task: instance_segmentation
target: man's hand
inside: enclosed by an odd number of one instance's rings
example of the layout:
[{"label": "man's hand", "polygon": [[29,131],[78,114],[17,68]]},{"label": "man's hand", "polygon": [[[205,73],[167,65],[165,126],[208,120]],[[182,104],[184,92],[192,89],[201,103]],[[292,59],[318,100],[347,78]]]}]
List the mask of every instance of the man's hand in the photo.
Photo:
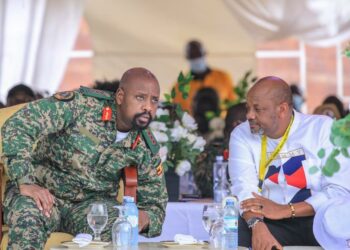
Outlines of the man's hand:
[{"label": "man's hand", "polygon": [[149,224],[149,218],[148,214],[144,211],[143,210],[139,210],[139,221],[138,228],[139,232],[143,231]]},{"label": "man's hand", "polygon": [[49,218],[51,214],[53,205],[54,205],[55,201],[55,197],[50,193],[48,189],[43,188],[35,184],[31,184],[27,185],[28,184],[23,184],[19,186],[20,194],[26,196],[30,197],[35,201],[37,206],[42,213],[47,217]]},{"label": "man's hand", "polygon": [[284,205],[278,204],[262,196],[255,193],[253,193],[254,198],[248,199],[241,202],[241,209],[243,209],[243,211],[249,211],[262,215],[267,218],[275,220],[277,219],[281,219],[290,217],[290,209],[288,205]]},{"label": "man's hand", "polygon": [[253,227],[252,232],[252,249],[267,250],[271,250],[274,246],[275,248],[274,249],[278,250],[282,250],[283,248],[270,232],[265,223],[261,222],[259,222]]}]

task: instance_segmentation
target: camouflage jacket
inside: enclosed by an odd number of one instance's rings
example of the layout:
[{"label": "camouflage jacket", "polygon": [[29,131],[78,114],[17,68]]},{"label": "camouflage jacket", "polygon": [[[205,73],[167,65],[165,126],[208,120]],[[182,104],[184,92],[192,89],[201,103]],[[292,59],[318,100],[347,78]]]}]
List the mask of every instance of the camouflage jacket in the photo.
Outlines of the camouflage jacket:
[{"label": "camouflage jacket", "polygon": [[[139,209],[146,210],[150,218],[150,226],[146,236],[154,236],[160,234],[167,201],[167,194],[163,174],[156,171],[160,161],[158,153],[159,146],[153,139],[148,129],[141,131],[130,131],[127,137],[120,142],[116,142],[116,105],[112,94],[105,92],[82,87],[78,91],[60,93],[48,98],[30,103],[8,119],[2,129],[3,147],[3,159],[7,168],[10,180],[20,184],[29,184],[34,183],[47,188],[57,197],[66,200],[77,202],[96,196],[116,196],[121,175],[120,170],[125,167],[131,165],[138,165],[138,181],[137,196]],[[102,109],[107,106],[112,107],[112,117],[110,121],[102,121]],[[139,133],[141,133],[138,145],[132,151],[131,147]]]},{"label": "camouflage jacket", "polygon": [[215,162],[216,156],[222,155],[225,148],[225,144],[223,139],[218,138],[206,144],[203,152],[197,157],[195,166],[193,170],[192,169],[195,182],[197,186],[200,191],[203,198],[213,198],[213,166]]}]

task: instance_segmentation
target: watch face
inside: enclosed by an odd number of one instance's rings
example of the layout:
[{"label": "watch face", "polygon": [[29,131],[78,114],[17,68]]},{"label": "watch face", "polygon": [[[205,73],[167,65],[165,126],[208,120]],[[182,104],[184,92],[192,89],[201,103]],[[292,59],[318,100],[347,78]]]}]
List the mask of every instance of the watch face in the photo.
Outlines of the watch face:
[{"label": "watch face", "polygon": [[262,218],[258,217],[252,217],[254,218],[250,218],[247,222],[249,228],[253,228],[258,222],[262,222],[263,220]]}]

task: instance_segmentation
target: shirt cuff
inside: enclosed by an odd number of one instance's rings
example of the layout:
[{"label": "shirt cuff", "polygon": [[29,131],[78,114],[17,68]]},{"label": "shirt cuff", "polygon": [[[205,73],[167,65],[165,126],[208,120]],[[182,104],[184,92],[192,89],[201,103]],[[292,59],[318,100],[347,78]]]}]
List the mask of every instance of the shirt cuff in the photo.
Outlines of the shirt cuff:
[{"label": "shirt cuff", "polygon": [[27,185],[34,184],[35,184],[35,177],[31,175],[27,175],[22,177],[16,180],[17,184],[18,187],[23,184],[29,184]]},{"label": "shirt cuff", "polygon": [[306,202],[312,206],[315,212],[319,209],[318,208],[328,200],[328,198],[326,194],[321,192],[315,192],[317,193],[313,193],[312,196],[305,200],[305,202]]}]

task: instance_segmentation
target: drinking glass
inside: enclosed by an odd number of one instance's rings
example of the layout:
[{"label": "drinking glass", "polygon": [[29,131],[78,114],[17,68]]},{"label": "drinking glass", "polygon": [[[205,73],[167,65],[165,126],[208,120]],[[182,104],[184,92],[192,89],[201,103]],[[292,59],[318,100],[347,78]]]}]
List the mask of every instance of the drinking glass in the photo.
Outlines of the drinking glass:
[{"label": "drinking glass", "polygon": [[87,216],[87,220],[90,227],[93,230],[94,234],[94,240],[97,241],[101,241],[101,233],[106,225],[108,220],[108,213],[106,204],[97,202],[89,205],[89,211]]},{"label": "drinking glass", "polygon": [[211,234],[211,230],[212,226],[222,215],[222,206],[219,204],[206,204],[208,205],[204,205],[203,209],[202,218],[203,225],[206,231],[210,234]]}]

